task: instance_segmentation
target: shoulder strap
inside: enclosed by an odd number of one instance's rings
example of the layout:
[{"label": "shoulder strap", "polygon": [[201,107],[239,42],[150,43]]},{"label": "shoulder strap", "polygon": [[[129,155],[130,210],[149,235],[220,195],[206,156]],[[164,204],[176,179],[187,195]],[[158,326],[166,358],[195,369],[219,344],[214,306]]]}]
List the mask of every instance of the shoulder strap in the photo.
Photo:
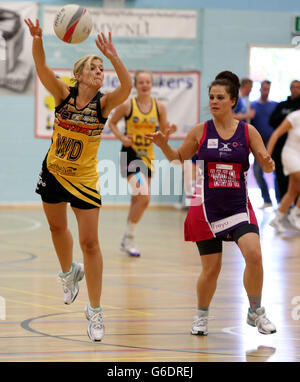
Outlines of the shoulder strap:
[{"label": "shoulder strap", "polygon": [[68,96],[61,102],[61,104],[55,107],[55,112],[58,112],[70,99],[71,98],[75,98],[76,94],[77,94],[75,88],[76,87],[69,87],[70,92]]},{"label": "shoulder strap", "polygon": [[105,124],[107,120],[107,118],[103,117],[101,109],[101,104],[100,100],[103,95],[100,91],[99,91],[96,96],[96,100],[97,116],[100,123]]},{"label": "shoulder strap", "polygon": [[128,116],[125,116],[125,121],[129,119],[130,119],[131,115],[132,117],[133,107],[133,100],[135,100],[135,98],[131,98],[130,103],[130,108],[131,106],[130,111]]},{"label": "shoulder strap", "polygon": [[249,151],[250,149],[250,143],[249,134],[248,123],[246,123],[242,121],[239,121],[243,124],[244,124],[245,139],[246,139],[247,144]]}]

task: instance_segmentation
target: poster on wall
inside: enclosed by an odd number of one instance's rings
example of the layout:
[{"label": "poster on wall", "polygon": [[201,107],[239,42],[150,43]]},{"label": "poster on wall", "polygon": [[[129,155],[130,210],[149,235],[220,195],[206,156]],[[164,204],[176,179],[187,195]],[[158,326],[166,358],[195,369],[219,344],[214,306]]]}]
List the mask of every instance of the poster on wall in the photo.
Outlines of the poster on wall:
[{"label": "poster on wall", "polygon": [[31,50],[32,38],[24,22],[24,18],[30,18],[34,20],[37,18],[38,8],[37,3],[31,2],[18,2],[10,1],[10,2],[0,2],[0,95],[8,95],[27,94],[34,95],[34,89],[33,72],[34,67]]},{"label": "poster on wall", "polygon": [[[153,80],[152,96],[157,99],[161,100],[166,106],[169,123],[175,123],[178,127],[177,132],[170,137],[173,139],[182,139],[200,120],[199,109],[200,111],[200,72],[192,71],[194,72],[152,72]],[[50,138],[52,134],[54,115],[54,107],[55,109],[54,99],[43,86],[40,81],[36,77],[36,97],[35,120],[35,136],[38,138]],[[103,86],[101,92],[106,93],[115,89],[120,84],[114,71],[109,70],[105,70],[105,74]],[[68,85],[72,86],[72,69],[53,69],[55,73],[61,80],[65,81]],[[114,139],[114,136],[109,128],[108,123],[106,123],[103,133],[103,138],[110,139]],[[120,131],[124,132],[125,124],[124,120],[119,122],[118,126]],[[133,88],[131,96],[136,96],[136,90]],[[132,78],[135,72],[131,72]]]},{"label": "poster on wall", "polygon": [[[53,29],[53,22],[60,5],[41,5],[41,10],[44,41],[44,46],[49,66],[59,68],[71,68],[74,62],[86,54],[96,54],[100,53],[95,43],[96,35],[101,32],[107,36],[111,31],[113,42],[119,55],[127,67],[132,70],[143,69],[154,71],[167,70],[176,71],[180,70],[185,71],[198,70],[201,59],[201,49],[199,49],[201,42],[198,31],[198,12],[194,10],[150,9],[143,9],[129,8],[121,9],[97,7],[86,7],[92,16],[93,22],[93,28],[88,39],[79,44],[67,44],[59,40],[56,36]],[[104,59],[104,68],[112,69],[110,62]]]},{"label": "poster on wall", "polygon": [[[196,38],[197,32],[197,13],[195,10],[149,9],[121,8],[123,9],[107,8],[100,7],[96,8],[86,7],[93,18],[93,29],[91,33],[94,37],[98,33],[102,32],[106,35],[109,31],[116,37],[139,37],[162,38],[180,38],[187,39]],[[59,6],[46,6],[43,8],[45,21],[44,26],[44,34],[54,34],[52,25]]]}]

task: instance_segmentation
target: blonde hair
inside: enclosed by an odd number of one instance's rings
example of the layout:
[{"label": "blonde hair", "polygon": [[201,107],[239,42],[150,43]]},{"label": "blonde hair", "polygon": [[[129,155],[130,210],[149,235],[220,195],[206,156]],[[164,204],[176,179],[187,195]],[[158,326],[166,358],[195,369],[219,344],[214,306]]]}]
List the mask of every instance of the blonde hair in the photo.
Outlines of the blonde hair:
[{"label": "blonde hair", "polygon": [[152,83],[153,83],[153,76],[151,72],[146,70],[138,70],[135,72],[134,79],[134,86],[136,86],[137,79],[139,74],[145,73],[150,75]]},{"label": "blonde hair", "polygon": [[100,60],[102,64],[103,62],[103,61],[101,57],[92,54],[84,56],[76,61],[73,67],[73,72],[74,78],[72,78],[72,82],[73,82],[75,86],[78,86],[78,82],[76,78],[76,74],[82,74],[85,64],[87,64],[87,65],[90,70],[91,64],[91,62],[95,59]]}]

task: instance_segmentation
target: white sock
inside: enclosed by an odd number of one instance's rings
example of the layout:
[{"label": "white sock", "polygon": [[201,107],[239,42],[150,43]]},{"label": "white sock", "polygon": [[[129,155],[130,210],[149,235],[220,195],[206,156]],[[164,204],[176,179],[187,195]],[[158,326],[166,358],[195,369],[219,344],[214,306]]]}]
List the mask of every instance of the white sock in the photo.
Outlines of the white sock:
[{"label": "white sock", "polygon": [[59,273],[64,276],[68,276],[72,273],[75,266],[75,263],[72,263],[71,267],[69,271],[64,273],[62,272]]},{"label": "white sock", "polygon": [[90,304],[88,304],[89,311],[90,310],[94,312],[97,312],[102,311],[102,307],[101,306],[96,308],[92,308],[91,309]]},{"label": "white sock", "polygon": [[284,218],[285,214],[286,213],[283,213],[278,210],[276,212],[276,218],[278,218],[280,220]]},{"label": "white sock", "polygon": [[197,316],[199,317],[208,316],[208,308],[204,308],[198,307],[197,312]]},{"label": "white sock", "polygon": [[133,236],[135,236],[136,232],[137,223],[135,223],[128,221],[127,223],[127,227],[126,234]]},{"label": "white sock", "polygon": [[292,208],[290,213],[294,216],[296,216],[300,215],[300,209],[296,206]]}]

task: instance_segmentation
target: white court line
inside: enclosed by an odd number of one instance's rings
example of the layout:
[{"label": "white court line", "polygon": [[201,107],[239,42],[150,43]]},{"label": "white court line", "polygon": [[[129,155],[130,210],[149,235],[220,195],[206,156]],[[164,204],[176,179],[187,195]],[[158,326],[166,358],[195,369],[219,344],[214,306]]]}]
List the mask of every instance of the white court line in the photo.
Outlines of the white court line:
[{"label": "white court line", "polygon": [[0,230],[0,235],[3,234],[12,234],[20,232],[25,232],[32,231],[38,229],[41,225],[42,224],[38,221],[32,219],[26,218],[20,216],[12,215],[4,215],[0,214],[0,218],[2,217],[12,219],[10,218],[20,220],[27,223],[28,223],[32,224],[29,226],[16,229],[8,230]]},{"label": "white court line", "polygon": [[6,320],[6,301],[4,297],[0,296],[0,320]]},{"label": "white court line", "polygon": [[[248,333],[241,331],[242,332],[235,331],[242,328],[235,326],[232,327],[226,327],[222,329],[222,332],[233,335],[238,336],[248,335],[246,334]],[[273,333],[270,338],[273,338],[279,340],[281,339],[285,341],[287,340],[291,340],[300,341],[300,338],[294,337],[287,338],[286,333],[283,333],[283,337],[278,336],[279,333],[277,332],[278,333]],[[284,329],[285,328],[290,327],[299,329],[299,325],[295,325],[286,324],[282,325],[280,325],[281,329],[284,325]],[[259,334],[258,331],[257,334]]]}]

